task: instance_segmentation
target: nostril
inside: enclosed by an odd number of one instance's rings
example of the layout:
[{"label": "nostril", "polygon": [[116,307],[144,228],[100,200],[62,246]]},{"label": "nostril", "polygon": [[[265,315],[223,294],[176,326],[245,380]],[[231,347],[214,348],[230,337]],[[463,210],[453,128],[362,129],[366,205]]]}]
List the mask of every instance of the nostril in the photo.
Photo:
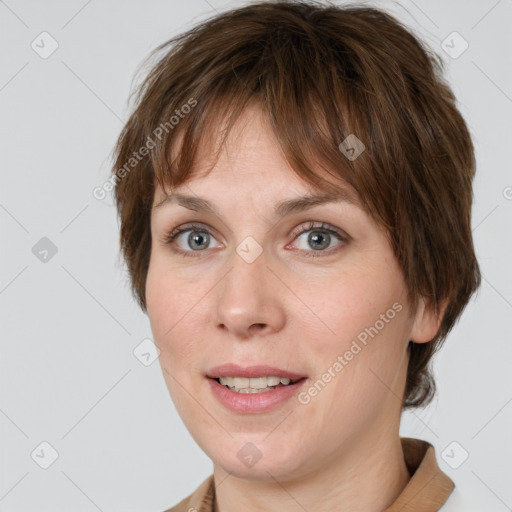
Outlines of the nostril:
[{"label": "nostril", "polygon": [[260,331],[266,328],[267,326],[267,324],[263,323],[255,323],[250,326],[250,330],[253,330]]}]

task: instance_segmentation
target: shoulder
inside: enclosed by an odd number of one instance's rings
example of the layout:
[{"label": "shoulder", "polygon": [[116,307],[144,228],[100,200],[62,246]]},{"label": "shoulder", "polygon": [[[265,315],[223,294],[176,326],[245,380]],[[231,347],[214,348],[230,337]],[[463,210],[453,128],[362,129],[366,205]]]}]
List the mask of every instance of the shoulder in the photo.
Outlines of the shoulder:
[{"label": "shoulder", "polygon": [[177,504],[170,508],[163,512],[211,512],[211,493],[214,488],[213,481],[213,474],[205,479],[190,495],[186,497]]}]

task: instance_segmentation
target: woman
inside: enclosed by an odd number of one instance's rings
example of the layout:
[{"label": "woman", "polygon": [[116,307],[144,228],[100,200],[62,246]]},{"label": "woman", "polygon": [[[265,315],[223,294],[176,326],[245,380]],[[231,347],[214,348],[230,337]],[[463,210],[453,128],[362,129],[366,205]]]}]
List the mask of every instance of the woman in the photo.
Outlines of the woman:
[{"label": "woman", "polygon": [[481,281],[473,247],[470,218],[475,164],[471,139],[452,93],[441,77],[441,62],[390,15],[373,8],[327,6],[310,2],[260,2],[223,13],[158,47],[163,54],[139,88],[136,108],[117,141],[113,173],[116,202],[121,223],[121,247],[129,269],[134,295],[148,315],[168,389],[180,415],[195,440],[213,462],[213,474],[170,511],[391,511],[438,511],[453,490],[453,481],[438,468],[433,446],[423,440],[398,437],[401,411],[428,404],[436,389],[428,365]]}]

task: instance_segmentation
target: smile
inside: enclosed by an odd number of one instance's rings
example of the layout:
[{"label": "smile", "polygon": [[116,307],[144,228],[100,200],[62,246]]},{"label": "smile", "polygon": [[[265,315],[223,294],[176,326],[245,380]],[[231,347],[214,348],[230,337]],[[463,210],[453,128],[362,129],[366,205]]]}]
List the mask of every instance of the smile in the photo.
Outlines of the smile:
[{"label": "smile", "polygon": [[253,378],[241,377],[220,377],[217,381],[232,391],[239,393],[243,393],[247,394],[254,393],[262,393],[270,391],[278,387],[287,386],[296,383],[297,379],[293,381],[286,377],[271,376],[269,377],[257,377]]}]

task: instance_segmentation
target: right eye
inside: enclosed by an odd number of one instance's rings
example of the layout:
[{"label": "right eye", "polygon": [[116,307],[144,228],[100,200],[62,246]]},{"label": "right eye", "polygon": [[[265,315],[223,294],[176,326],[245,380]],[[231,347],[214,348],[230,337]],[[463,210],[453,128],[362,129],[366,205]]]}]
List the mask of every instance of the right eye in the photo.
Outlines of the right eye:
[{"label": "right eye", "polygon": [[172,249],[184,256],[190,256],[194,257],[200,255],[195,253],[200,253],[207,249],[211,242],[216,240],[207,228],[201,225],[193,224],[187,224],[179,227],[173,230],[165,239],[165,243],[178,246]]}]

